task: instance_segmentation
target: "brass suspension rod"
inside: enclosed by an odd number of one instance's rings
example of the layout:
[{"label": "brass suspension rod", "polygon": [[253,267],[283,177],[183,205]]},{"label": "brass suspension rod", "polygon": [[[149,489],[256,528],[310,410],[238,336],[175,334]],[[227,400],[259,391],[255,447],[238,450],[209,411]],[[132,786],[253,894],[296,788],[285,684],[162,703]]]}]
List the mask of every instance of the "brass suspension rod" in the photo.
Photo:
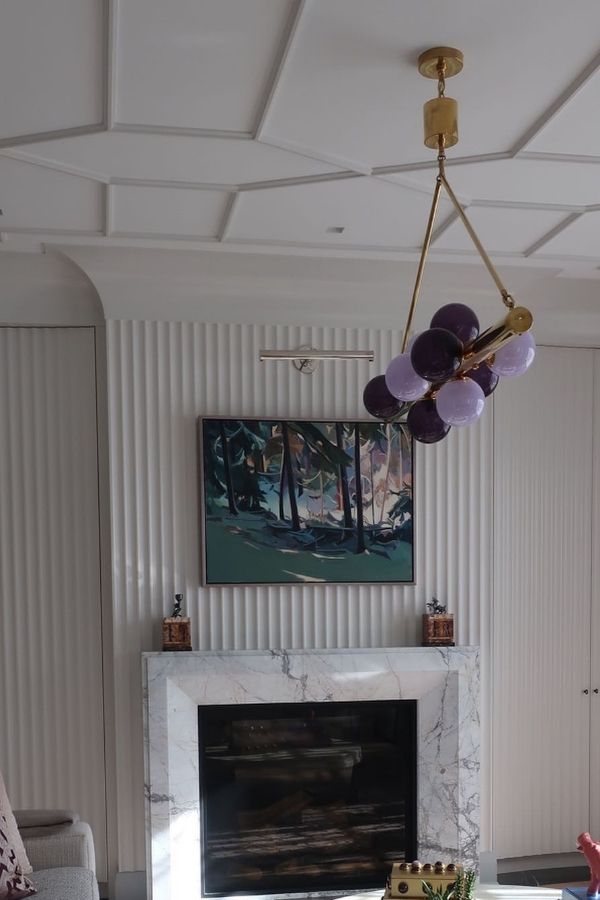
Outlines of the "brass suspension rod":
[{"label": "brass suspension rod", "polygon": [[405,326],[401,352],[404,353],[407,345],[413,318],[421,287],[425,264],[431,241],[432,233],[440,197],[442,185],[442,179],[440,175],[436,181],[436,186],[434,191],[430,213],[424,240],[415,282],[412,298]]},{"label": "brass suspension rod", "polygon": [[515,306],[514,300],[504,285],[498,273],[486,251],[473,228],[460,203],[454,193],[443,172],[441,172],[439,177],[444,186],[449,197],[466,230],[475,246],[483,262],[499,290],[503,301],[507,307],[512,308]]}]

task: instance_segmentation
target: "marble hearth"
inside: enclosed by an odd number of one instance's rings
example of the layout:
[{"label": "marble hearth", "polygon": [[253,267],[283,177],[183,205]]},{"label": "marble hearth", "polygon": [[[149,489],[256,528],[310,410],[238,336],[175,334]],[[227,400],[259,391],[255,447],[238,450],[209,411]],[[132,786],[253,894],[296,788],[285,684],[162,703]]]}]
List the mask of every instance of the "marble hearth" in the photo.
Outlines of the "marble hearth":
[{"label": "marble hearth", "polygon": [[198,707],[205,705],[410,699],[417,700],[417,829],[418,855],[422,860],[456,859],[467,865],[477,865],[479,827],[479,664],[477,647],[299,651],[295,650],[152,653],[143,654],[144,687],[147,854],[149,897],[153,900],[201,899],[202,895],[200,827]]}]

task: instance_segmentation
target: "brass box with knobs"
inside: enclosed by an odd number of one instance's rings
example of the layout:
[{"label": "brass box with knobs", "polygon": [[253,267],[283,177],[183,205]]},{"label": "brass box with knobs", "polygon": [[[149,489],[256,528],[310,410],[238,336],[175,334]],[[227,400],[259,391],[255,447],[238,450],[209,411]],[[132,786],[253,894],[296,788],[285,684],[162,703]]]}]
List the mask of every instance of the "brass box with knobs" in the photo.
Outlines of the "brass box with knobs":
[{"label": "brass box with knobs", "polygon": [[393,863],[392,870],[387,882],[383,900],[419,900],[424,897],[423,882],[427,882],[435,890],[445,891],[448,886],[453,884],[461,867],[455,864],[444,865],[440,862],[422,864],[416,861],[412,863]]}]

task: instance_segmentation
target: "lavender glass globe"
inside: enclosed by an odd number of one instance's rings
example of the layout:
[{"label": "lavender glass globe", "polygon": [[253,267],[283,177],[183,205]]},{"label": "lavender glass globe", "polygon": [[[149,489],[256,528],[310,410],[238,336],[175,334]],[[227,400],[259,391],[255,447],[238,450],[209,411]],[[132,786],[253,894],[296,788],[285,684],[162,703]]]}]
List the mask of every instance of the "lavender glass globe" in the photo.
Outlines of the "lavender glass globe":
[{"label": "lavender glass globe", "polygon": [[430,387],[430,383],[416,373],[412,365],[410,353],[404,353],[395,357],[389,364],[385,374],[385,380],[388,391],[397,399],[405,401],[414,401],[421,398]]},{"label": "lavender glass globe", "polygon": [[431,399],[422,399],[414,403],[409,410],[407,418],[407,426],[412,435],[417,441],[428,444],[435,443],[443,439],[450,430],[450,426],[441,419],[436,410],[435,402]]},{"label": "lavender glass globe", "polygon": [[536,348],[535,340],[530,332],[526,332],[510,341],[498,350],[489,364],[490,369],[497,375],[511,377],[523,374],[529,367],[535,358]]},{"label": "lavender glass globe", "polygon": [[450,303],[440,308],[434,315],[431,321],[431,328],[442,328],[447,330],[454,334],[462,343],[467,343],[475,339],[479,333],[479,321],[474,311],[469,307],[461,303]]},{"label": "lavender glass globe", "polygon": [[499,376],[492,371],[486,363],[482,363],[468,371],[468,377],[479,384],[483,391],[485,396],[489,396],[495,389],[500,381]]},{"label": "lavender glass globe", "polygon": [[377,419],[390,419],[400,411],[400,405],[397,399],[391,395],[386,385],[384,375],[378,375],[369,381],[364,390],[363,395],[363,402],[368,412]]},{"label": "lavender glass globe", "polygon": [[449,381],[440,388],[435,399],[437,411],[441,419],[449,425],[461,427],[471,424],[481,416],[485,405],[485,395],[479,384],[467,377]]},{"label": "lavender glass globe", "polygon": [[431,328],[421,333],[416,339],[411,351],[411,359],[412,365],[417,374],[431,382],[441,382],[452,376],[458,369],[462,361],[463,351],[463,344],[456,336],[446,329],[438,328]]}]

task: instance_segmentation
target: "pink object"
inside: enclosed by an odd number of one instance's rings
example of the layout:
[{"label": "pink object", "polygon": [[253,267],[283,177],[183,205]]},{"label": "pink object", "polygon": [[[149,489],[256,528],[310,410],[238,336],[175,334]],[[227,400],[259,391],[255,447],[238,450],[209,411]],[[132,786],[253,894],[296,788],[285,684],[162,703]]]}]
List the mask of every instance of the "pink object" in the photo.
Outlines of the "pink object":
[{"label": "pink object", "polygon": [[577,840],[578,848],[585,856],[590,868],[591,880],[587,892],[588,897],[597,897],[600,893],[600,843],[594,842],[589,833],[585,832],[578,836]]}]

